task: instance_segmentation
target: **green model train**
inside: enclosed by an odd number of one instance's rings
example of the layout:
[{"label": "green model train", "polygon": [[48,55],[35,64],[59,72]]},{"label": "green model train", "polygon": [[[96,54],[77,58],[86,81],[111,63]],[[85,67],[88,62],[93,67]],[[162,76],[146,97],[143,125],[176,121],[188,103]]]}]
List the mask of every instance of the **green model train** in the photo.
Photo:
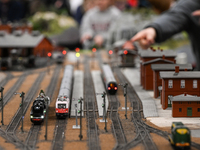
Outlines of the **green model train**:
[{"label": "green model train", "polygon": [[184,125],[182,122],[172,122],[171,131],[171,135],[169,136],[169,140],[171,144],[177,148],[179,147],[182,148],[190,149],[191,141],[190,131],[189,128],[188,128],[185,126]]}]

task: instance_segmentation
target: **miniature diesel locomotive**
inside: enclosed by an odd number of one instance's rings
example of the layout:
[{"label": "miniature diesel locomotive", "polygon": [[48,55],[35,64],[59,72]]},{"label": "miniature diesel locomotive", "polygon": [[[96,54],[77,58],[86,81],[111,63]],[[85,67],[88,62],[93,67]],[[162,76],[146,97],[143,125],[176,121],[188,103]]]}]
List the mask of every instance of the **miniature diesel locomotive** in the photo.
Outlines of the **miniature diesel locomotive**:
[{"label": "miniature diesel locomotive", "polygon": [[190,149],[191,142],[191,138],[190,133],[191,135],[189,128],[188,128],[185,126],[184,125],[182,122],[173,122],[171,128],[171,134],[169,137],[168,135],[170,143],[174,146],[176,147],[174,148],[185,148]]},{"label": "miniature diesel locomotive", "polygon": [[65,68],[63,78],[61,84],[60,89],[57,100],[56,101],[56,114],[57,118],[66,118],[68,116],[70,107],[71,94],[72,90],[73,71],[73,66],[71,65],[67,65]]},{"label": "miniature diesel locomotive", "polygon": [[111,69],[109,65],[107,64],[103,64],[102,67],[103,79],[107,90],[109,94],[115,94],[117,92],[118,88],[117,83],[115,79]]},{"label": "miniature diesel locomotive", "polygon": [[43,90],[41,90],[41,91],[37,98],[35,99],[31,108],[30,117],[31,122],[33,122],[35,124],[42,123],[44,121],[46,114],[46,109],[48,104],[49,106],[50,101],[49,97],[44,94]]}]

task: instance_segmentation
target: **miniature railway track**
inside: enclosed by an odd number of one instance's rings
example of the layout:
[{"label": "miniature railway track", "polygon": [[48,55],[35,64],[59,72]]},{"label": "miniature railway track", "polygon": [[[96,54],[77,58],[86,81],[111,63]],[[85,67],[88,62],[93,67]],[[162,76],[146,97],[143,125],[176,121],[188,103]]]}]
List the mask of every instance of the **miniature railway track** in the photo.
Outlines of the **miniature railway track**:
[{"label": "miniature railway track", "polygon": [[13,76],[11,73],[7,73],[6,76],[6,78],[1,82],[0,83],[0,87],[4,87],[7,83]]},{"label": "miniature railway track", "polygon": [[95,97],[93,85],[91,78],[92,79],[89,67],[88,58],[86,58],[86,60],[84,64],[84,99],[86,103],[87,111],[88,130],[87,135],[88,133],[88,146],[90,150],[97,150],[101,149],[99,143],[98,131],[97,126],[95,120],[96,116],[94,111],[95,109]]},{"label": "miniature railway track", "polygon": [[[11,87],[5,95],[3,99],[3,104],[4,106],[10,101],[8,100],[12,100],[11,99],[14,94],[19,88],[22,84],[28,74],[28,72],[25,73],[19,77],[19,78],[15,84],[15,85]],[[2,84],[5,84],[9,81],[6,81]],[[0,106],[0,111],[2,108],[2,106]],[[11,78],[6,79],[8,80]],[[10,76],[9,74],[8,76]]]},{"label": "miniature railway track", "polygon": [[[157,148],[151,137],[149,132],[150,132],[149,128],[147,128],[145,123],[142,120],[142,118],[140,112],[140,106],[139,102],[140,100],[137,96],[135,92],[130,85],[129,87],[128,85],[127,90],[127,95],[132,104],[133,109],[132,116],[133,123],[135,124],[137,134],[135,138],[124,147],[125,149],[129,149],[133,147],[142,142],[145,147],[145,149],[152,150],[156,150]],[[123,75],[119,69],[120,68],[115,68],[115,70],[114,70],[116,73],[121,84],[122,83],[127,82]]]},{"label": "miniature railway track", "polygon": [[125,145],[127,142],[122,126],[119,118],[118,113],[117,111],[113,111],[113,110],[117,110],[118,108],[118,104],[119,106],[118,100],[116,95],[108,95],[108,99],[111,106],[112,107],[110,115],[110,119],[112,120],[112,128],[115,138],[117,142],[117,144],[115,148],[116,149],[121,149],[123,145]]},{"label": "miniature railway track", "polygon": [[[16,137],[15,132],[22,118],[21,113],[21,106],[17,111],[13,118],[7,127],[6,132],[7,136],[12,136],[12,139],[10,138],[12,140],[11,143],[16,142],[17,140],[18,144],[20,142],[18,138]],[[24,111],[23,113],[25,114],[27,110],[29,105],[31,102],[33,98],[36,94],[38,90],[39,86],[45,75],[45,74],[43,71],[38,77],[33,85],[29,91],[26,95],[23,105],[24,107]],[[24,147],[24,143],[22,146]]]},{"label": "miniature railway track", "polygon": [[[37,140],[39,132],[41,128],[41,125],[36,125],[32,124],[32,126],[29,131],[25,144],[29,146],[31,149],[35,149],[36,143],[37,145]],[[59,66],[60,67],[56,67],[56,68],[53,75],[50,83],[46,91],[48,92],[45,92],[48,97],[49,95],[50,100],[52,99],[56,85],[58,80],[59,74],[61,67]]]},{"label": "miniature railway track", "polygon": [[52,145],[52,150],[62,150],[63,148],[63,144],[65,137],[65,132],[67,121],[67,119],[58,119],[56,122],[56,126],[54,135],[54,139]]}]

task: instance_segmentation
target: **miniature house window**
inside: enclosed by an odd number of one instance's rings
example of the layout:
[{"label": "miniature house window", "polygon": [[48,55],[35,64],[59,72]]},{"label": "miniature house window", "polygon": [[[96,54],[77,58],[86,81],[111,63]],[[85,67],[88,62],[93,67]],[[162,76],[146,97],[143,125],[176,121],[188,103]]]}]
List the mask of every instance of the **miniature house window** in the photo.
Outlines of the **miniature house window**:
[{"label": "miniature house window", "polygon": [[197,111],[200,112],[200,108],[199,107]]},{"label": "miniature house window", "polygon": [[171,102],[171,98],[174,97],[172,95],[168,95],[168,107],[171,107],[172,106]]},{"label": "miniature house window", "polygon": [[193,80],[193,88],[197,88],[197,80]]},{"label": "miniature house window", "polygon": [[181,88],[185,88],[185,80],[181,80]]},{"label": "miniature house window", "polygon": [[168,88],[173,88],[173,80],[169,80],[168,83]]},{"label": "miniature house window", "polygon": [[179,112],[182,112],[182,108],[179,108]]}]

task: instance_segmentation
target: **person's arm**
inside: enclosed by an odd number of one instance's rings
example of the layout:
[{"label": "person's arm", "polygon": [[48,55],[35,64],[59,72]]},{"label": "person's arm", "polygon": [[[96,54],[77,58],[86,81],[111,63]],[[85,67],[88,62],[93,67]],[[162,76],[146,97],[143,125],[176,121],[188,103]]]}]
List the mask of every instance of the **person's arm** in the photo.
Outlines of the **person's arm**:
[{"label": "person's arm", "polygon": [[162,15],[153,23],[152,23],[146,27],[148,29],[145,29],[140,32],[130,40],[133,42],[135,41],[139,41],[141,45],[141,46],[146,48],[148,47],[155,42],[160,42],[164,41],[180,31],[187,30],[189,26],[190,22],[190,18],[192,14],[193,11],[197,10],[200,6],[200,0],[192,0],[190,1],[186,0],[182,0],[174,7]]},{"label": "person's arm", "polygon": [[83,17],[80,29],[81,38],[81,42],[85,42],[83,41],[88,40],[92,38],[94,34],[90,23],[90,11],[86,13]]}]

